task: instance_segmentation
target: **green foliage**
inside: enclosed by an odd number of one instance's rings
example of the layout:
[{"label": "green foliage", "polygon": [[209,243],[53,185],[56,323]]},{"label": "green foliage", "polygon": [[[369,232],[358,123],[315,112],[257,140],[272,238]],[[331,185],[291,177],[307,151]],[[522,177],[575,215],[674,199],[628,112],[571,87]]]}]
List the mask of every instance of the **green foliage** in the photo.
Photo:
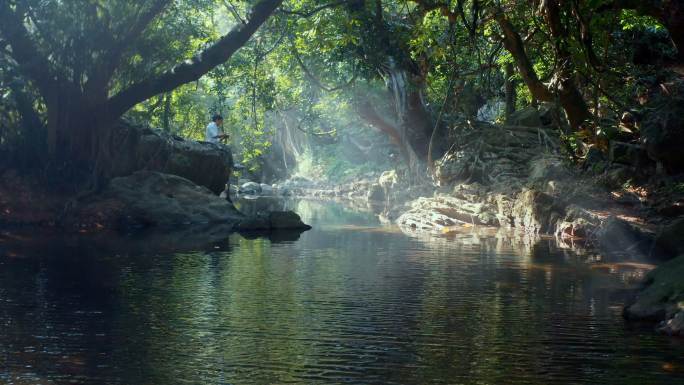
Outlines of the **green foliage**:
[{"label": "green foliage", "polygon": [[[634,57],[637,43],[653,47],[669,59],[674,53],[661,23],[634,10],[606,11],[607,0],[577,2],[579,9],[571,9],[571,2],[561,2],[561,25],[569,32],[566,38],[554,39],[544,16],[532,2],[508,0],[497,2],[453,1],[445,8],[433,6],[440,2],[403,0],[327,3],[311,0],[288,0],[226,64],[217,67],[198,81],[142,102],[127,113],[129,118],[199,141],[212,113],[222,113],[237,159],[255,174],[282,147],[291,152],[292,143],[281,143],[283,130],[302,133],[309,150],[300,149],[300,173],[330,179],[338,179],[391,166],[379,157],[372,163],[356,164],[348,153],[349,138],[365,138],[387,158],[392,147],[387,138],[358,116],[359,99],[371,104],[387,122],[398,125],[401,120],[389,86],[388,69],[400,69],[406,74],[406,90],[418,90],[428,113],[442,118],[446,127],[464,117],[472,117],[485,102],[503,99],[504,65],[516,62],[501,43],[501,29],[492,15],[503,11],[524,40],[526,54],[538,79],[553,86],[560,68],[571,65],[579,88],[600,125],[594,122],[590,133],[569,133],[564,139],[575,154],[588,140],[611,140],[621,112],[636,105],[636,98],[647,93],[662,77],[656,65],[642,67],[625,58]],[[102,65],[110,36],[125,33],[151,1],[100,0],[85,2],[48,0],[25,0],[32,14],[27,14],[25,23],[35,30],[41,52],[56,46],[68,48],[49,58],[57,70],[79,87],[86,87],[88,69]],[[114,93],[152,74],[156,74],[207,46],[245,19],[255,1],[194,0],[176,1],[144,30],[143,37],[133,45],[124,47],[121,64],[111,82],[109,92]],[[21,120],[14,91],[9,86],[15,79],[13,63],[0,52],[0,147],[22,135]],[[516,70],[517,108],[533,103],[532,94]],[[593,34],[590,48],[581,37],[582,26]],[[558,61],[559,46],[571,53],[567,62]],[[45,108],[39,97],[33,106],[44,119]],[[279,117],[285,113],[295,116],[288,128]],[[33,96],[37,95],[30,84],[20,87]],[[593,63],[591,53],[599,60]]]}]

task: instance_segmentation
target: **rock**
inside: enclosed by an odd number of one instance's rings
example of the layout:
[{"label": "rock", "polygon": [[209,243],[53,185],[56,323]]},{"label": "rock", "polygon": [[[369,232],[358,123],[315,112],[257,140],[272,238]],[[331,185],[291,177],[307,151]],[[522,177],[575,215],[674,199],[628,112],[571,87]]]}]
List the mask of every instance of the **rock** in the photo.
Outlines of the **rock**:
[{"label": "rock", "polygon": [[646,276],[645,287],[638,295],[635,301],[626,307],[623,314],[628,319],[659,321],[658,331],[674,335],[684,335],[684,278],[684,254],[674,259],[661,265],[652,271]]},{"label": "rock", "polygon": [[570,178],[571,174],[567,168],[563,163],[561,159],[554,157],[542,157],[532,161],[530,164],[529,175],[529,180],[533,182],[546,182],[552,180],[564,180]]},{"label": "rock", "polygon": [[271,228],[278,229],[311,229],[311,226],[303,223],[299,215],[291,211],[276,211],[269,213],[269,217]]},{"label": "rock", "polygon": [[596,236],[599,246],[604,250],[610,252],[622,252],[637,253],[643,256],[648,254],[652,241],[651,235],[645,232],[636,226],[616,217],[609,217],[601,225],[596,232]]},{"label": "rock", "polygon": [[371,202],[382,202],[386,200],[385,190],[383,188],[380,184],[372,184],[369,189],[367,196],[367,200]]},{"label": "rock", "polygon": [[472,202],[449,196],[440,195],[432,198],[420,198],[411,203],[411,209],[398,217],[397,222],[400,226],[412,228],[425,231],[439,231],[446,227],[449,227],[461,224],[474,225],[494,226],[498,224],[495,207],[484,202],[475,200]]},{"label": "rock", "polygon": [[563,239],[576,239],[589,240],[596,232],[600,223],[600,219],[591,214],[587,210],[575,205],[571,205],[566,208],[566,214],[562,221],[559,221],[556,226],[555,235]]},{"label": "rock", "polygon": [[657,330],[664,334],[680,336],[684,335],[684,310],[679,310],[675,315],[670,318],[663,321],[659,324]]},{"label": "rock", "polygon": [[299,215],[291,211],[272,211],[274,212],[263,213],[259,213],[255,216],[246,218],[240,222],[236,228],[239,231],[256,231],[279,230],[308,230],[312,227],[303,223]]},{"label": "rock", "polygon": [[657,213],[662,216],[672,218],[682,216],[684,216],[684,199],[680,199],[675,202],[669,201],[667,203],[659,205],[657,208]]},{"label": "rock", "polygon": [[530,106],[522,109],[515,112],[509,117],[508,124],[516,126],[535,127],[540,127],[543,125],[540,116],[539,111],[534,107]]},{"label": "rock", "polygon": [[[661,228],[658,232],[655,239],[655,246],[658,253],[666,256],[670,256],[684,254],[684,217],[675,220]],[[684,280],[684,275],[682,279]]]},{"label": "rock", "polygon": [[552,103],[548,103],[544,102],[546,103],[541,103],[538,109],[539,118],[542,126],[550,126],[561,119],[562,113],[561,109],[556,105]]},{"label": "rock", "polygon": [[251,195],[257,195],[261,193],[261,185],[257,183],[253,182],[249,182],[242,184],[239,188],[239,192],[240,194]]},{"label": "rock", "polygon": [[113,159],[110,165],[110,172],[113,177],[127,176],[137,171],[144,170],[176,175],[185,178],[218,194],[222,191],[231,174],[233,167],[233,160],[230,148],[226,146],[210,143],[187,140],[164,133],[158,130],[136,126],[121,120],[114,133],[112,147],[116,149],[112,155]]},{"label": "rock", "polygon": [[399,178],[396,170],[392,170],[390,171],[386,171],[382,173],[378,179],[379,184],[387,193],[393,189],[397,186],[399,182]]},{"label": "rock", "polygon": [[647,154],[640,145],[616,141],[610,141],[609,158],[610,162],[633,166],[637,167],[643,165],[647,162]]},{"label": "rock", "polygon": [[604,153],[604,152],[595,146],[591,146],[588,150],[583,163],[584,168],[596,174],[602,173],[606,168],[608,163],[608,159]]},{"label": "rock", "polygon": [[178,176],[151,171],[139,171],[129,176],[114,178],[102,193],[88,200],[67,222],[73,225],[81,218],[91,218],[106,226],[115,226],[123,230],[131,228],[155,227],[170,227],[174,226],[215,223],[230,224],[238,223],[243,217],[230,202],[217,196],[205,187],[199,186],[189,180]]},{"label": "rock", "polygon": [[515,226],[523,228],[527,232],[535,234],[546,233],[555,230],[555,225],[556,221],[563,217],[563,209],[560,203],[553,197],[545,193],[528,189],[524,189],[517,197],[513,205],[512,214]]},{"label": "rock", "polygon": [[274,195],[274,190],[272,186],[267,184],[262,184],[264,183],[260,184],[260,189],[261,195],[269,196]]},{"label": "rock", "polygon": [[607,187],[611,188],[619,188],[629,179],[635,174],[628,168],[624,166],[615,164],[605,170],[601,183]]},{"label": "rock", "polygon": [[646,107],[651,110],[643,122],[640,132],[642,143],[646,149],[650,158],[663,164],[668,171],[673,174],[684,171],[684,133],[684,81],[679,80],[672,83],[662,85],[668,89],[667,93],[663,92],[650,100]]}]

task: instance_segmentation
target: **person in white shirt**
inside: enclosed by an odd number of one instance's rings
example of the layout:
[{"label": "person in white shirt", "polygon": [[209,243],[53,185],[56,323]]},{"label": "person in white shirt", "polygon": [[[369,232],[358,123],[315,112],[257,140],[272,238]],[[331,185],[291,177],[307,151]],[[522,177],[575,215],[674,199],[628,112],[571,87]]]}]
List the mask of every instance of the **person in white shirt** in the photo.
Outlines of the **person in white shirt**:
[{"label": "person in white shirt", "polygon": [[229,138],[229,135],[223,133],[222,127],[223,125],[223,116],[217,114],[212,117],[212,121],[207,125],[205,133],[205,141],[212,143],[218,143]]}]

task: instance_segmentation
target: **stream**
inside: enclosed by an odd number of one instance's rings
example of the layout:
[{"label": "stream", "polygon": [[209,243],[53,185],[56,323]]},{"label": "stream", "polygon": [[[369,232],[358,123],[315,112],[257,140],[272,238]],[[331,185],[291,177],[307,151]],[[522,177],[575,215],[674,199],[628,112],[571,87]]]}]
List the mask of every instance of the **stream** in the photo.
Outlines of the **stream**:
[{"label": "stream", "polygon": [[[393,226],[382,225],[374,215],[330,202],[296,200],[267,203],[295,210],[315,229],[294,237],[249,238],[234,234],[184,252],[169,252],[166,238],[123,237],[118,239],[65,238],[6,232],[0,240],[0,384],[340,384],[684,384],[684,340],[654,334],[653,325],[628,325],[621,317],[622,305],[644,273],[643,261],[597,261],[596,257],[558,247],[553,239],[527,240],[471,228],[444,236],[405,234]],[[242,210],[250,211],[256,203],[243,201]]]}]

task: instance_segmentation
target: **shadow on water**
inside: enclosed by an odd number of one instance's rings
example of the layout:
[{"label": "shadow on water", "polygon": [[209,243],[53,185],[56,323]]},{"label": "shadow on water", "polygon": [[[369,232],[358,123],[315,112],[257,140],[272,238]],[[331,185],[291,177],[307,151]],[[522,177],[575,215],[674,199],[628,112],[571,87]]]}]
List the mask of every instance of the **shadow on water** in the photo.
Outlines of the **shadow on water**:
[{"label": "shadow on water", "polygon": [[220,229],[129,237],[62,237],[58,235],[3,233],[0,243],[0,384],[101,384],[390,383],[623,384],[671,384],[684,382],[683,342],[654,334],[652,328],[625,325],[620,314],[625,293],[634,287],[649,266],[604,259],[599,255],[559,248],[553,240],[532,238],[488,229],[466,229],[441,236],[402,233],[399,229],[380,225],[375,216],[335,204],[296,200],[243,203],[242,210],[293,209],[315,228],[296,237],[255,238],[225,233]]}]

